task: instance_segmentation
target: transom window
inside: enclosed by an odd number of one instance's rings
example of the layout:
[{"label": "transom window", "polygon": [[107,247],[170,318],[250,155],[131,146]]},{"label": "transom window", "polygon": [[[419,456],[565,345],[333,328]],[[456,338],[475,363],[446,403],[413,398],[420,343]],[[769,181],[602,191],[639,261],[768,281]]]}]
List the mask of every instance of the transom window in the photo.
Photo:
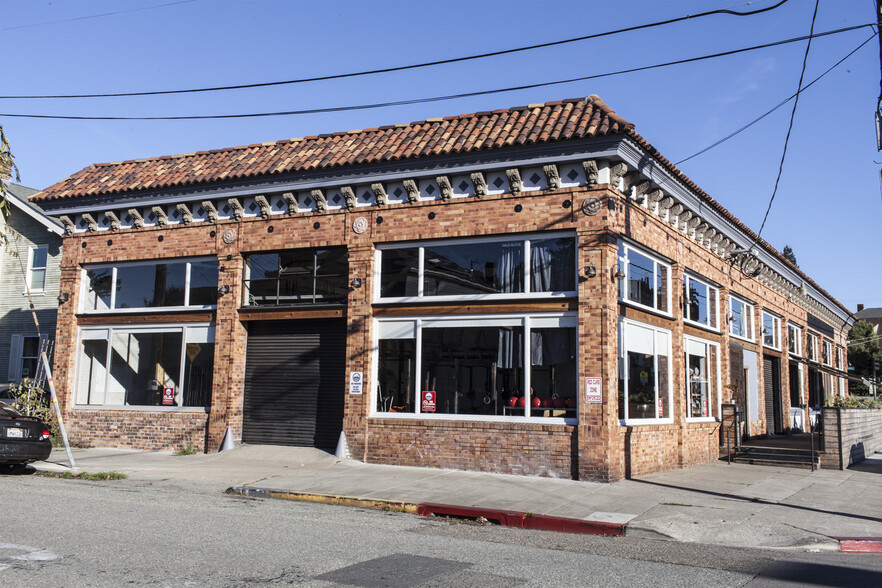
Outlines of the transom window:
[{"label": "transom window", "polygon": [[623,421],[657,421],[671,418],[671,336],[669,331],[620,318],[619,329],[618,393],[618,416]]},{"label": "transom window", "polygon": [[85,312],[101,312],[147,309],[212,308],[217,304],[218,276],[218,262],[216,258],[187,260],[139,262],[107,266],[95,266],[84,269],[82,305]]},{"label": "transom window", "polygon": [[762,316],[762,337],[763,345],[775,349],[780,349],[780,318],[768,312],[763,311]]},{"label": "transom window", "polygon": [[76,401],[77,405],[176,407],[208,407],[211,401],[212,375],[214,360],[214,326],[193,324],[185,326],[85,328],[81,330],[76,387]]},{"label": "transom window", "polygon": [[375,412],[390,415],[396,413],[447,416],[457,415],[491,419],[505,417],[517,419],[552,418],[577,419],[576,316],[543,316],[400,320],[378,320],[377,377],[375,392]]},{"label": "transom window", "polygon": [[619,246],[619,271],[624,274],[619,280],[619,299],[631,303],[666,313],[670,312],[670,288],[669,279],[671,274],[670,265],[651,255],[635,248],[627,243],[621,242]]},{"label": "transom window", "polygon": [[385,246],[378,250],[380,277],[376,294],[379,298],[403,301],[425,298],[457,300],[529,295],[533,296],[576,295],[576,238],[565,234],[545,235],[539,237],[488,239],[477,241],[431,242],[418,246]]},{"label": "transom window", "polygon": [[793,324],[788,324],[788,349],[789,353],[799,356],[802,352],[801,348],[802,328]]},{"label": "transom window", "polygon": [[731,335],[745,340],[754,341],[754,305],[742,299],[730,295],[729,331]]},{"label": "transom window", "polygon": [[720,397],[720,356],[718,344],[700,339],[689,337],[685,337],[687,397],[687,418],[704,418],[719,417]]},{"label": "transom window", "polygon": [[244,283],[245,305],[292,305],[342,303],[346,301],[348,294],[348,255],[345,248],[330,248],[326,249],[296,249],[265,253],[256,253],[246,257],[246,275]]},{"label": "transom window", "polygon": [[683,279],[684,290],[683,297],[684,319],[690,322],[699,324],[714,329],[718,329],[718,318],[719,292],[717,288],[703,281],[684,274]]}]

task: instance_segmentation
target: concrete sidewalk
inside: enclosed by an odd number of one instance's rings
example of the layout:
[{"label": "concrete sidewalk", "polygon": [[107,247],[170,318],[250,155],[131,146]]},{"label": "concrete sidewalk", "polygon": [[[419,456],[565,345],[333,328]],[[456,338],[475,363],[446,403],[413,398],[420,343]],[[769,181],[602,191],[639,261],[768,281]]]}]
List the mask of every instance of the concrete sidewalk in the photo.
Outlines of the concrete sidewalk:
[{"label": "concrete sidewalk", "polygon": [[[338,458],[316,449],[269,446],[243,446],[219,454],[175,456],[170,453],[96,448],[72,450],[78,472],[120,471],[133,480],[186,481],[205,484],[208,491],[232,490],[244,494],[367,506],[399,504],[412,512],[425,503],[463,508],[462,513],[483,513],[492,520],[498,511],[518,514],[524,519],[576,521],[588,527],[622,529],[629,536],[751,547],[839,550],[842,537],[876,538],[882,546],[882,453],[847,471],[792,469],[718,462],[607,484],[557,479],[370,464]],[[48,461],[33,464],[39,471],[69,471],[65,450],[54,450]]]}]

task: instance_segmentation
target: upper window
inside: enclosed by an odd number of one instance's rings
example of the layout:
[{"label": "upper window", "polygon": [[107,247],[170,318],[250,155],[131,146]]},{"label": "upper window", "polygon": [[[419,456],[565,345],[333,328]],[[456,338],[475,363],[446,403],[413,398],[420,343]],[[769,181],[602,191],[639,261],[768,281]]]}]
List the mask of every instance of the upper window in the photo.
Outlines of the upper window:
[{"label": "upper window", "polygon": [[48,258],[48,246],[32,246],[29,251],[28,268],[28,288],[32,293],[37,292],[44,292],[46,283],[46,273]]},{"label": "upper window", "polygon": [[844,351],[842,346],[836,345],[836,352],[834,357],[835,361],[835,367],[838,369],[842,369],[843,363],[843,359]]},{"label": "upper window", "polygon": [[210,407],[214,358],[214,328],[208,325],[187,325],[144,328],[132,327],[88,328],[81,331],[76,388],[76,404],[83,405],[174,407]]},{"label": "upper window", "polygon": [[754,341],[754,307],[752,304],[734,296],[730,296],[729,332],[733,336],[747,340]]},{"label": "upper window", "polygon": [[253,254],[246,257],[245,298],[244,305],[290,305],[336,303],[345,302],[348,295],[348,255],[345,247],[324,249],[295,249],[277,252]]},{"label": "upper window", "polygon": [[687,418],[718,417],[721,399],[720,394],[721,385],[720,378],[720,360],[719,345],[712,342],[690,337],[685,337],[687,396]]},{"label": "upper window", "polygon": [[528,316],[527,317],[450,319],[392,320],[378,321],[377,374],[375,407],[376,413],[400,413],[430,415],[472,415],[476,417],[548,418],[553,417],[576,419],[577,413],[576,316]]},{"label": "upper window", "polygon": [[822,341],[822,363],[828,366],[832,366],[833,358],[832,343],[826,339]]},{"label": "upper window", "polygon": [[623,242],[619,246],[619,267],[621,278],[619,282],[619,299],[625,301],[666,313],[670,312],[669,310],[670,286],[669,281],[671,273],[670,265]]},{"label": "upper window", "polygon": [[683,278],[684,288],[683,304],[684,308],[684,320],[714,329],[718,329],[718,315],[719,293],[717,288],[700,280],[684,274]]},{"label": "upper window", "polygon": [[544,235],[540,237],[493,239],[474,241],[437,242],[414,246],[387,246],[378,250],[380,274],[378,295],[379,299],[444,298],[459,300],[466,298],[502,297],[509,295],[576,295],[576,242],[572,235]]},{"label": "upper window", "polygon": [[817,335],[811,333],[807,333],[806,346],[806,354],[808,359],[814,361],[818,362],[818,348]]},{"label": "upper window", "polygon": [[217,258],[168,262],[152,262],[121,264],[112,266],[95,266],[84,269],[83,311],[101,312],[121,310],[185,308],[210,308],[217,304],[218,264]]},{"label": "upper window", "polygon": [[775,349],[780,349],[780,318],[768,312],[763,311],[762,316],[762,337],[763,345]]},{"label": "upper window", "polygon": [[789,353],[799,356],[802,351],[802,329],[796,325],[788,324],[788,349]]},{"label": "upper window", "polygon": [[642,420],[653,421],[671,418],[671,336],[669,331],[620,318],[619,329],[618,388],[618,417],[624,421]]}]

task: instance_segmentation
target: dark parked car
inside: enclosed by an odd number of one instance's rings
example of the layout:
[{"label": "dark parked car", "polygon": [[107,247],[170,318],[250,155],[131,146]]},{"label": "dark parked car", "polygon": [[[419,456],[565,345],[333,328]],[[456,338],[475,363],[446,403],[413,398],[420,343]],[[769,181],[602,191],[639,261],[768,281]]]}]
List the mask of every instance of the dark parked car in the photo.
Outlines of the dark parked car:
[{"label": "dark parked car", "polygon": [[10,405],[4,402],[0,402],[0,473],[18,473],[23,472],[27,463],[39,460],[45,460],[51,452],[50,430],[40,419],[23,415]]}]

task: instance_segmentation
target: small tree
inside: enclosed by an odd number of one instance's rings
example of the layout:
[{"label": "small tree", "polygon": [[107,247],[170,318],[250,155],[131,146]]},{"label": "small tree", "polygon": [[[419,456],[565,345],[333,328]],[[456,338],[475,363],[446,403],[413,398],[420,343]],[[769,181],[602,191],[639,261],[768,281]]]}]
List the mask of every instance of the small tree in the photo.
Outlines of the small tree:
[{"label": "small tree", "polygon": [[[17,182],[19,177],[18,169],[14,161],[14,157],[9,143],[1,125],[0,126],[0,215],[6,215],[8,210],[7,195],[7,180],[14,176]],[[0,233],[0,245],[6,245],[7,239],[5,234]]]},{"label": "small tree", "polygon": [[782,252],[783,257],[792,263],[794,266],[799,267],[794,253],[789,245],[785,245]]},{"label": "small tree", "polygon": [[[848,336],[848,354],[849,364],[854,367],[854,374],[871,380],[873,376],[873,358],[882,359],[882,349],[880,349],[878,336],[873,325],[866,321],[859,320],[852,327]],[[860,384],[850,384],[850,392],[864,394],[868,393],[867,387]]]}]

